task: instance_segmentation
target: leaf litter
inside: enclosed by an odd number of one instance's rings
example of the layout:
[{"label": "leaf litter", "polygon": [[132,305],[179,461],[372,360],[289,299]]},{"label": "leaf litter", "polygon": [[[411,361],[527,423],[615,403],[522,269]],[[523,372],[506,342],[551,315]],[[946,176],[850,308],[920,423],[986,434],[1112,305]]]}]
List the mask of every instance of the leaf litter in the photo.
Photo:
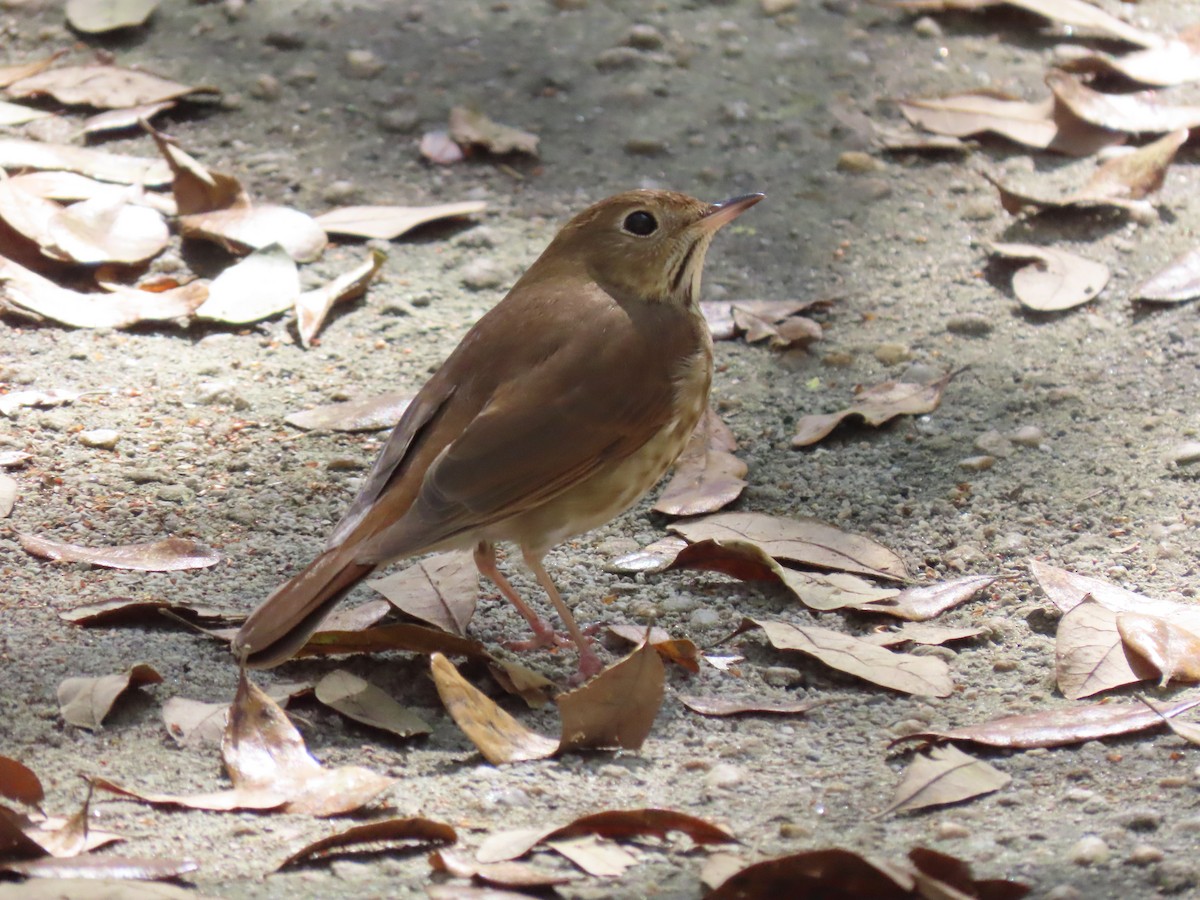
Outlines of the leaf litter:
[{"label": "leaf litter", "polygon": [[1042,247],[1030,244],[1000,242],[991,244],[991,252],[1005,259],[1020,260],[1034,260],[1033,264],[1020,267],[1014,275],[1012,282],[1014,294],[1025,308],[1043,312],[1055,312],[1073,308],[1089,302],[1097,297],[1108,283],[1111,273],[1106,265],[1054,247]]},{"label": "leaf litter", "polygon": [[61,682],[57,690],[57,697],[62,716],[68,724],[91,730],[98,730],[119,697],[131,688],[162,683],[162,677],[151,665],[140,663],[123,673],[96,677],[69,677]]},{"label": "leaf litter", "polygon": [[747,464],[736,456],[737,442],[732,432],[710,406],[705,412],[680,456],[675,461],[673,475],[660,494],[652,509],[663,514],[675,516],[692,516],[715,512],[735,501],[746,487]]},{"label": "leaf litter", "polygon": [[430,725],[414,712],[400,704],[382,689],[347,671],[335,670],[322,678],[315,686],[315,695],[318,701],[355,721],[390,733],[403,738],[429,734],[432,730]]},{"label": "leaf litter", "polygon": [[220,562],[220,555],[207,545],[188,539],[173,537],[154,542],[107,547],[91,548],[27,534],[18,534],[21,547],[34,556],[53,561],[84,563],[102,567],[142,571],[176,571],[208,567]]},{"label": "leaf litter", "polygon": [[365,823],[328,836],[308,844],[291,854],[276,867],[276,872],[303,862],[330,859],[340,850],[363,848],[382,849],[381,845],[394,845],[401,842],[406,846],[411,846],[411,842],[443,844],[457,842],[457,833],[451,825],[422,817],[403,817]]},{"label": "leaf litter", "polygon": [[1166,267],[1141,283],[1133,292],[1133,299],[1156,303],[1174,303],[1187,301],[1200,297],[1200,248],[1196,248],[1182,255]]},{"label": "leaf litter", "polygon": [[464,552],[448,552],[428,557],[396,573],[366,582],[368,586],[382,594],[394,608],[407,615],[454,635],[465,636],[467,627],[474,615],[479,593],[478,575],[471,554]]},{"label": "leaf litter", "polygon": [[920,753],[916,755],[897,786],[890,804],[879,816],[959,802],[999,790],[1011,783],[1013,777],[983,761],[970,756],[951,745],[932,747],[927,754]]},{"label": "leaf litter", "polygon": [[809,446],[829,435],[841,422],[852,416],[860,418],[868,425],[875,427],[882,425],[901,415],[921,415],[934,411],[940,403],[942,394],[956,372],[952,372],[931,382],[922,383],[887,381],[861,391],[850,406],[838,412],[802,416],[797,421],[796,432],[792,439],[792,446],[798,448]]}]

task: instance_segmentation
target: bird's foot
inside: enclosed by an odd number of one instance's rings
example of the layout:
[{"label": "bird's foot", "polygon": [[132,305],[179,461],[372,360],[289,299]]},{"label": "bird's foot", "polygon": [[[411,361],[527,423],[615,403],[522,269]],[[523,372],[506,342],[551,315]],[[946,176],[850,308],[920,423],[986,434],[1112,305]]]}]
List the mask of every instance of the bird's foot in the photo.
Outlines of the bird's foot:
[{"label": "bird's foot", "polygon": [[549,647],[553,648],[574,646],[569,636],[558,633],[546,625],[541,628],[533,628],[533,638],[521,641],[505,641],[501,644],[507,649],[519,652],[524,652]]},{"label": "bird's foot", "polygon": [[603,663],[593,649],[589,646],[580,648],[579,668],[576,673],[569,679],[568,684],[572,687],[580,686],[602,671],[604,667]]}]

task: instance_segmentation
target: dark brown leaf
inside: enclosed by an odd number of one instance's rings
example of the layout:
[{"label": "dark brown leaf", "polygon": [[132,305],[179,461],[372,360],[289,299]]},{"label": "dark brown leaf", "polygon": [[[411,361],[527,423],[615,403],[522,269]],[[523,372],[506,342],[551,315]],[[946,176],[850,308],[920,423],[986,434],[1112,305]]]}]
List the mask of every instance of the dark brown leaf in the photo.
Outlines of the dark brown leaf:
[{"label": "dark brown leaf", "polygon": [[360,850],[365,845],[392,845],[402,842],[409,846],[411,842],[430,843],[456,843],[458,834],[450,825],[422,817],[408,817],[388,819],[356,826],[318,840],[308,844],[289,856],[276,867],[276,872],[302,861],[323,860],[333,855],[332,851],[353,848]]},{"label": "dark brown leaf", "polygon": [[40,805],[45,797],[42,785],[35,773],[19,761],[6,756],[0,756],[0,796],[13,800],[26,805],[36,807]]},{"label": "dark brown leaf", "polygon": [[705,900],[773,900],[784,897],[825,898],[833,900],[905,900],[912,897],[913,880],[907,872],[873,861],[847,850],[831,848],[807,851],[753,864],[741,870],[705,896]]},{"label": "dark brown leaf", "polygon": [[19,539],[22,547],[31,554],[49,560],[69,562],[80,562],[103,567],[141,571],[177,571],[211,566],[220,561],[220,555],[210,547],[195,541],[173,537],[157,542],[110,547],[90,548],[32,535],[20,534]]},{"label": "dark brown leaf", "polygon": [[1017,882],[1004,880],[977,880],[973,877],[970,866],[963,860],[922,847],[916,847],[909,852],[919,896],[933,900],[950,900],[954,898],[978,898],[982,900],[1019,900],[1030,892],[1030,887]]},{"label": "dark brown leaf", "polygon": [[59,613],[59,617],[65,621],[82,626],[109,626],[133,624],[161,624],[169,620],[159,611],[166,610],[180,618],[206,625],[234,625],[245,619],[246,614],[160,599],[139,599],[127,597],[115,597],[109,599],[86,604]]},{"label": "dark brown leaf", "polygon": [[391,575],[368,582],[368,586],[382,594],[393,607],[410,616],[451,634],[464,636],[475,610],[479,594],[478,574],[471,554],[464,552],[449,552],[432,556]]},{"label": "dark brown leaf", "polygon": [[161,683],[163,678],[154,668],[146,664],[137,664],[124,673],[97,677],[74,677],[65,679],[58,687],[57,696],[63,718],[69,724],[92,730],[98,730],[118,698],[129,688]]},{"label": "dark brown leaf", "polygon": [[919,415],[931,412],[939,406],[944,389],[956,373],[949,373],[942,378],[923,384],[890,381],[862,390],[850,406],[836,413],[802,416],[797,423],[797,430],[792,440],[792,446],[798,448],[816,443],[833,431],[842,421],[851,416],[859,417],[869,426],[879,426],[900,415]]},{"label": "dark brown leaf", "polygon": [[423,654],[444,654],[490,661],[491,656],[483,645],[477,641],[451,634],[440,630],[413,624],[397,624],[370,628],[364,631],[318,631],[297,653],[298,657],[322,657],[338,655],[375,653],[387,651],[405,651]]}]

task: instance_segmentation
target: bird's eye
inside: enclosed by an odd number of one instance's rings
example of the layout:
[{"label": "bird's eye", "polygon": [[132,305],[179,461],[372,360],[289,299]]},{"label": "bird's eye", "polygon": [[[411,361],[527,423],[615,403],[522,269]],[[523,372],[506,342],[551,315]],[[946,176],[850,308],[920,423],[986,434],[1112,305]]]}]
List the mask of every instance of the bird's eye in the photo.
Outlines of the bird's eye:
[{"label": "bird's eye", "polygon": [[653,233],[658,227],[658,223],[652,214],[644,210],[638,210],[628,214],[623,223],[623,229],[627,232],[639,236],[647,236]]}]

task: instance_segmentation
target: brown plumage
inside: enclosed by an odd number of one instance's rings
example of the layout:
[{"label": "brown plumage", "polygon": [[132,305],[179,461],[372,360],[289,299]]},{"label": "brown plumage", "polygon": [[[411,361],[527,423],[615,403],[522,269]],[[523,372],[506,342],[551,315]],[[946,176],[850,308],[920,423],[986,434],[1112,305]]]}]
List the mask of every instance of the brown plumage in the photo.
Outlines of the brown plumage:
[{"label": "brown plumage", "polygon": [[713,205],[674,192],[641,190],[611,196],[574,217],[503,299],[474,326],[411,403],[387,442],[360,492],[332,534],[325,551],[254,610],[233,641],[234,652],[252,666],[273,666],[294,654],[343,595],[378,567],[401,558],[450,549],[474,547],[477,566],[529,621],[539,645],[556,638],[496,568],[493,545],[499,541],[516,542],[579,649],[581,675],[595,674],[601,664],[542,565],[543,556],[557,543],[605,523],[635,503],[660,478],[682,450],[707,403],[712,370],[711,339],[697,305],[702,266],[712,235],[763,196],[754,194]]}]

